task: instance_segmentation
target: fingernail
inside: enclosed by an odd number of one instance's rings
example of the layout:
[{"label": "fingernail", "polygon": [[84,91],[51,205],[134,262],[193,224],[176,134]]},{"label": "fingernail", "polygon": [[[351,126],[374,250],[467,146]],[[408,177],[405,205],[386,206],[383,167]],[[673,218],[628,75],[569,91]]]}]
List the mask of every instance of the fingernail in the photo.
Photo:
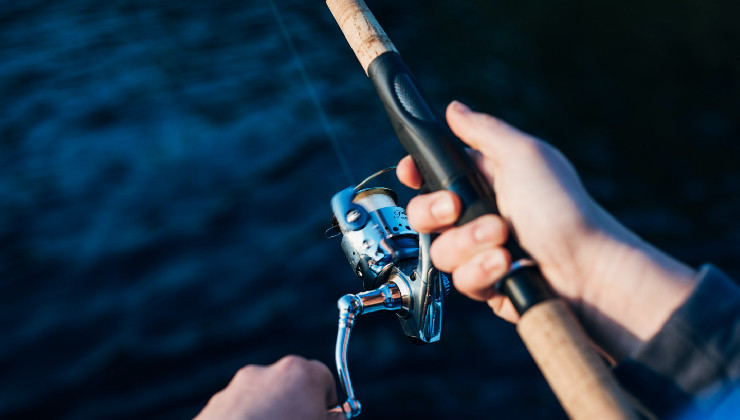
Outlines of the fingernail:
[{"label": "fingernail", "polygon": [[496,254],[488,256],[483,260],[482,264],[482,268],[489,274],[495,271],[499,271],[502,264],[501,258]]},{"label": "fingernail", "polygon": [[433,217],[438,221],[449,221],[454,211],[454,204],[449,197],[444,196],[437,199],[432,205],[430,209]]},{"label": "fingernail", "polygon": [[461,102],[454,100],[451,105],[455,111],[459,113],[464,114],[471,112],[471,109],[467,106]]},{"label": "fingernail", "polygon": [[492,224],[488,223],[482,223],[475,227],[473,233],[474,239],[478,242],[485,242],[491,240],[495,234],[495,230]]}]

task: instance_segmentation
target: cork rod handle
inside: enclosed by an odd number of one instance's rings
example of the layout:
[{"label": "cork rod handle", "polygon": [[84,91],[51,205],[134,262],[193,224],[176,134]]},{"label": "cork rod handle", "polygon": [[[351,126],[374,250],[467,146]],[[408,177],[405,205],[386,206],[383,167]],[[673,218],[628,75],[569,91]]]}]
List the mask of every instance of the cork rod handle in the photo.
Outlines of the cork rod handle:
[{"label": "cork rod handle", "polygon": [[585,333],[567,305],[560,299],[551,299],[534,306],[522,315],[517,325],[517,330],[530,353],[566,412],[571,419],[590,419],[613,420],[635,419],[636,415],[621,387],[587,340]]},{"label": "cork rod handle", "polygon": [[327,0],[327,4],[331,12],[366,73],[371,62],[385,52],[397,52],[395,47],[366,5],[363,0]]}]

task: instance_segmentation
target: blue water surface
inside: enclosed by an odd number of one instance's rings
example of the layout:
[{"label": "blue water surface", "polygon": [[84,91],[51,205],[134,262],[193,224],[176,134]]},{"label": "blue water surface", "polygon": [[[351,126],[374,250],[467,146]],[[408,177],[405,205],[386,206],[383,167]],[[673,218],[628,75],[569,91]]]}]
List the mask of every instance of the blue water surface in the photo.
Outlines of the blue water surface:
[{"label": "blue water surface", "polygon": [[[98,419],[191,417],[246,363],[270,363],[291,352],[333,364],[337,297],[361,287],[343,258],[338,241],[323,238],[330,221],[329,199],[335,192],[375,171],[395,164],[403,155],[372,88],[323,2],[275,0],[330,124],[326,128],[267,1],[147,1],[33,0],[0,4],[0,418]],[[740,35],[732,18],[736,6],[678,2],[599,4],[577,2],[383,2],[370,4],[439,109],[457,97],[552,141],[573,159],[591,193],[621,220],[649,240],[692,265],[712,261],[737,278],[740,274],[739,60]],[[452,294],[445,335],[438,345],[411,346],[392,316],[377,315],[360,321],[350,351],[350,363],[365,418],[563,418],[563,414],[512,327],[492,316],[487,307]],[[340,159],[349,162],[353,180],[342,173]],[[327,129],[340,141],[333,148]]]}]

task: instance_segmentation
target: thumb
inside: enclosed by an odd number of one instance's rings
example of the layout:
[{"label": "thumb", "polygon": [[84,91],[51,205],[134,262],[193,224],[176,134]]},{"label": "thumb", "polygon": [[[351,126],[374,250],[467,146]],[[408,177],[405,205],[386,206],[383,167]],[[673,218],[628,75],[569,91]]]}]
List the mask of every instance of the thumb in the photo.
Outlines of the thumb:
[{"label": "thumb", "polygon": [[343,412],[329,412],[327,416],[327,419],[332,420],[345,420],[347,419],[347,415]]},{"label": "thumb", "polygon": [[446,115],[448,123],[453,133],[469,146],[479,151],[486,157],[492,160],[497,166],[521,152],[531,150],[536,140],[506,123],[494,117],[484,113],[475,112],[461,102],[453,101],[447,106]]}]

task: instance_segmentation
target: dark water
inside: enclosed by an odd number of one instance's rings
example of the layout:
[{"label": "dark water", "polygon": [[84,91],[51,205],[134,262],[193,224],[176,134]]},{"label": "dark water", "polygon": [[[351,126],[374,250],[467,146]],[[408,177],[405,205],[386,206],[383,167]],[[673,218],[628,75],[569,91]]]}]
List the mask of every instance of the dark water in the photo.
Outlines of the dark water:
[{"label": "dark water", "polygon": [[[0,418],[189,418],[246,363],[270,363],[286,353],[297,353],[332,364],[336,322],[335,299],[360,288],[335,241],[324,239],[331,194],[349,184],[267,2],[221,1],[28,1],[0,5]],[[711,261],[740,278],[740,119],[740,31],[736,29],[737,3],[688,1],[624,2],[531,0],[524,2],[369,2],[371,7],[439,107],[457,97],[553,142],[571,157],[591,191],[605,207],[647,239],[694,266]],[[410,345],[391,316],[360,319],[350,351],[350,363],[366,418],[552,418],[564,416],[510,326],[492,317],[484,306],[453,295],[444,340],[427,348]],[[402,155],[375,95],[323,2],[276,0],[356,179],[395,163]]]}]

